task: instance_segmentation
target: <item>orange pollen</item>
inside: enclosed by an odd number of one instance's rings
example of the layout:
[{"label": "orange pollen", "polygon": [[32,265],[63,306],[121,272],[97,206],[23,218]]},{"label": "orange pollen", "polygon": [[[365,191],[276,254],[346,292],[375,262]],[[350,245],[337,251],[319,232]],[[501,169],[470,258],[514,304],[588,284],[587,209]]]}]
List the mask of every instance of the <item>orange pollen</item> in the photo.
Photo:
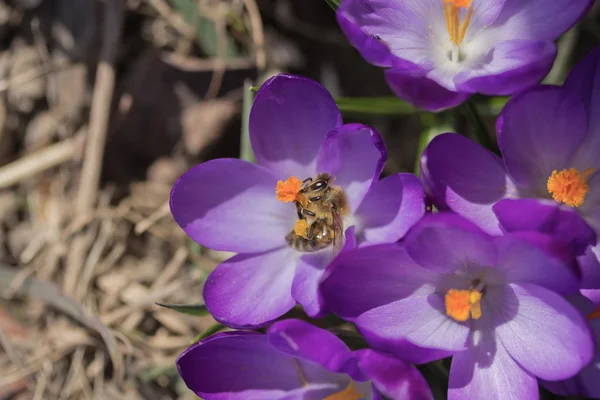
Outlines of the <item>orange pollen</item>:
[{"label": "orange pollen", "polygon": [[357,391],[356,386],[356,382],[351,381],[347,387],[343,390],[330,395],[323,398],[323,400],[362,400],[365,396],[364,394]]},{"label": "orange pollen", "polygon": [[579,207],[584,203],[585,197],[589,189],[587,182],[589,178],[596,170],[592,168],[589,168],[580,173],[574,168],[564,169],[558,172],[555,169],[552,173],[547,182],[547,189],[555,201],[566,204],[572,207]]},{"label": "orange pollen", "polygon": [[475,320],[479,319],[481,316],[481,307],[480,303],[482,295],[478,290],[463,290],[449,289],[445,296],[445,302],[446,314],[456,320],[456,321],[463,322],[467,321],[470,317]]},{"label": "orange pollen", "polygon": [[590,321],[599,317],[600,317],[600,308],[597,308],[597,309],[588,315],[587,316],[587,320]]},{"label": "orange pollen", "polygon": [[[473,11],[472,0],[443,0],[446,23],[451,42],[457,46],[460,46],[466,34]],[[460,9],[466,9],[466,13],[461,22],[460,17]]]},{"label": "orange pollen", "polygon": [[302,183],[299,179],[294,176],[292,176],[285,181],[278,180],[276,188],[276,197],[278,201],[282,201],[287,203],[295,200],[298,193],[302,187]]},{"label": "orange pollen", "polygon": [[294,233],[298,236],[302,237],[307,238],[308,229],[309,227],[307,221],[304,219],[300,219],[302,220],[297,220],[294,226]]}]

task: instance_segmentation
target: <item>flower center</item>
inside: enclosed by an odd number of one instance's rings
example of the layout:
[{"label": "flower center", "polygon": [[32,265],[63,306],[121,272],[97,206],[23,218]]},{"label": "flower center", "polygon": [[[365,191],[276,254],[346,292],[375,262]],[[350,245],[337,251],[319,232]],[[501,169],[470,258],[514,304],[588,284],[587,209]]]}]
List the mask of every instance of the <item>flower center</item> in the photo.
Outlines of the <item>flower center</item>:
[{"label": "flower center", "polygon": [[455,320],[461,322],[467,321],[470,317],[475,320],[479,319],[482,315],[480,302],[481,302],[483,286],[484,285],[480,284],[481,288],[477,288],[469,290],[462,290],[452,289],[448,290],[445,296],[445,302],[446,314]]},{"label": "flower center", "polygon": [[357,391],[356,383],[352,380],[345,389],[341,391],[325,397],[323,400],[360,400],[364,398],[364,394]]},{"label": "flower center", "polygon": [[[473,11],[472,0],[443,0],[446,23],[451,42],[458,47],[462,42],[465,36]],[[460,13],[461,9],[467,9],[461,21]],[[455,53],[458,57],[458,52]]]},{"label": "flower center", "polygon": [[547,182],[547,189],[555,201],[566,204],[572,207],[579,207],[584,203],[585,197],[589,189],[587,182],[589,178],[596,170],[592,168],[589,168],[580,173],[574,168],[564,169],[558,172],[555,169],[552,173]]}]

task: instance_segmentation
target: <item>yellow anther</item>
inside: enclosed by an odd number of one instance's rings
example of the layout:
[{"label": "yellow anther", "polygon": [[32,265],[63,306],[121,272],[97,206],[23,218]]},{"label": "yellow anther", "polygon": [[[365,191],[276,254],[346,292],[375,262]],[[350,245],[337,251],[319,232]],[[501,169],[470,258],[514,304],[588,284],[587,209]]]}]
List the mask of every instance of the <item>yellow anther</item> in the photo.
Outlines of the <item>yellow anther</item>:
[{"label": "yellow anther", "polygon": [[[473,11],[472,0],[443,0],[446,23],[451,42],[457,46],[461,44],[466,34],[467,28],[468,28]],[[466,9],[466,13],[462,21],[460,21],[460,9]]]},{"label": "yellow anther", "polygon": [[463,290],[449,289],[445,296],[445,302],[446,314],[457,321],[464,322],[471,318],[476,320],[480,318],[482,313],[480,302],[483,295],[477,290]]},{"label": "yellow anther", "polygon": [[572,207],[579,207],[584,203],[585,197],[589,189],[587,182],[589,178],[596,170],[592,168],[587,169],[580,173],[574,168],[564,169],[559,172],[555,170],[552,173],[547,182],[547,190],[557,202],[566,204]]},{"label": "yellow anther", "polygon": [[290,202],[295,200],[298,193],[302,187],[302,183],[299,179],[294,176],[292,176],[285,181],[278,180],[276,188],[276,197],[278,201]]}]

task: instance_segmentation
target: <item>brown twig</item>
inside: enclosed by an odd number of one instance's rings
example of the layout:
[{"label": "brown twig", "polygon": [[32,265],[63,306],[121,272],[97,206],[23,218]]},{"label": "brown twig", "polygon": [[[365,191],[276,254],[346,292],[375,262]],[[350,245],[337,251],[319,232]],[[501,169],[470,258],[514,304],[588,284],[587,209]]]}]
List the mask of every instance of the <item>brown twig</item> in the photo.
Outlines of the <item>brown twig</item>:
[{"label": "brown twig", "polygon": [[255,49],[256,64],[259,71],[262,72],[266,67],[267,58],[266,56],[263,26],[259,10],[255,0],[243,0],[246,10],[247,10],[250,23],[250,31]]},{"label": "brown twig", "polygon": [[114,66],[116,57],[124,13],[124,3],[120,0],[106,0],[103,30],[103,42],[96,77],[91,107],[89,128],[77,200],[77,214],[85,214],[92,209],[96,200],[97,196],[107,132],[116,74]]},{"label": "brown twig", "polygon": [[51,145],[46,148],[22,157],[15,161],[0,168],[0,189],[5,188],[20,182],[25,179],[51,168],[55,167],[72,159],[77,149],[77,138],[76,137]]}]

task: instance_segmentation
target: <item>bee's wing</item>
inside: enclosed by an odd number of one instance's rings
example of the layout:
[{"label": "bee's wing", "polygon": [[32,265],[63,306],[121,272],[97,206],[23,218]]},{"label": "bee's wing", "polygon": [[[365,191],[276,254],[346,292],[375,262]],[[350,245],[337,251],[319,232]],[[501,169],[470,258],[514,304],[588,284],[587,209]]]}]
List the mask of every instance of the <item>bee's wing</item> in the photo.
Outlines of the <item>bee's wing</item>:
[{"label": "bee's wing", "polygon": [[343,218],[341,215],[334,211],[332,211],[334,233],[333,238],[333,246],[334,258],[341,251],[344,245],[344,239]]}]

